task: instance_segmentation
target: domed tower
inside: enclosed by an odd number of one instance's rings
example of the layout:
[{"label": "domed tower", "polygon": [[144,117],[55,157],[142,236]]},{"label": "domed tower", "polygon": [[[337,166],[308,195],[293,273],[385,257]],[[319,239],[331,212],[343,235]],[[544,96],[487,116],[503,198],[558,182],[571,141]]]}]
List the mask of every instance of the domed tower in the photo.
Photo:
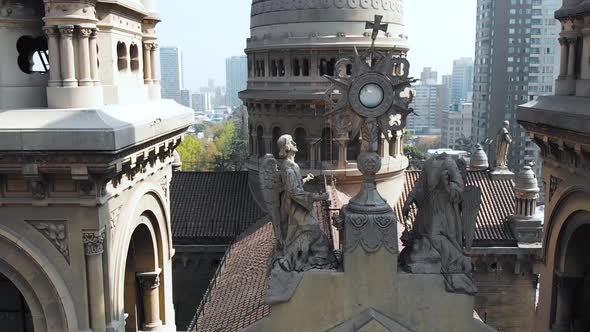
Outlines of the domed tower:
[{"label": "domed tower", "polygon": [[[278,155],[276,141],[283,134],[291,134],[297,143],[299,151],[297,161],[302,169],[315,174],[333,175],[337,180],[338,188],[351,196],[355,195],[362,177],[355,164],[360,150],[360,134],[351,132],[349,124],[339,123],[325,113],[324,94],[331,84],[323,75],[333,76],[336,69],[336,62],[342,58],[353,56],[355,47],[361,52],[371,46],[371,31],[366,29],[366,21],[375,21],[375,15],[383,16],[381,24],[388,24],[387,32],[379,34],[375,42],[376,51],[391,51],[395,54],[405,56],[408,49],[403,23],[403,1],[397,0],[253,0],[251,11],[251,34],[245,51],[248,57],[248,89],[241,92],[240,97],[248,108],[250,139],[250,159],[248,165],[251,172],[258,173],[258,159],[268,153]],[[402,153],[401,132],[392,133],[393,139],[381,139],[379,146],[383,167],[377,178],[379,190],[390,203],[396,202],[402,188],[403,171],[407,166],[407,160]],[[259,186],[257,176],[250,176],[252,189],[256,192]],[[342,70],[350,71],[352,67],[348,66]]]}]

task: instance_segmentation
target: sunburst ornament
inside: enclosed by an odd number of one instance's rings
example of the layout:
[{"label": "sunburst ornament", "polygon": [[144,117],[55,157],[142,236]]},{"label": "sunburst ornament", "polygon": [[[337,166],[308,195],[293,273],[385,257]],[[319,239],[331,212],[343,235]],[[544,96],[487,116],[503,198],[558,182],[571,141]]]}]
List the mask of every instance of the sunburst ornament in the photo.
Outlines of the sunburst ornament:
[{"label": "sunburst ornament", "polygon": [[409,106],[413,99],[413,93],[409,89],[416,80],[408,76],[410,66],[409,61],[394,49],[384,53],[375,51],[374,44],[379,31],[387,31],[387,25],[381,24],[381,16],[375,15],[375,23],[367,22],[367,29],[373,29],[371,48],[361,55],[355,47],[353,57],[340,59],[336,64],[334,76],[324,76],[333,83],[324,95],[329,117],[349,117],[351,114],[344,114],[351,111],[353,116],[360,117],[360,121],[351,121],[357,126],[351,130],[356,134],[365,121],[375,119],[382,133],[391,133],[405,128],[407,116],[414,112]]},{"label": "sunburst ornament", "polygon": [[412,84],[418,80],[408,76],[410,63],[400,52],[394,49],[384,52],[375,51],[375,41],[380,31],[387,32],[387,24],[381,24],[382,16],[376,15],[375,22],[367,22],[366,29],[372,29],[372,43],[370,48],[361,55],[355,47],[353,57],[340,59],[336,64],[334,76],[324,76],[333,83],[325,93],[326,113],[332,119],[339,138],[349,138],[350,132],[354,138],[360,130],[362,138],[361,152],[357,163],[364,180],[359,194],[351,200],[350,205],[362,210],[368,207],[387,209],[389,208],[383,198],[377,192],[375,186],[375,177],[381,167],[381,160],[377,152],[379,139],[382,133],[388,141],[394,138],[396,132],[405,129],[407,116],[414,112],[409,106],[413,99],[413,93],[410,89]]}]

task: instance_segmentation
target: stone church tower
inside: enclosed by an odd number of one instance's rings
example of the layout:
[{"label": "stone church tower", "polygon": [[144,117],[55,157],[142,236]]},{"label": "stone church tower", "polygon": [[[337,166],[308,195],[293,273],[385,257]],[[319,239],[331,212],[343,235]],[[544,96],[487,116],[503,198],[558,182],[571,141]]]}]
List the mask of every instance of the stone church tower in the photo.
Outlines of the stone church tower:
[{"label": "stone church tower", "polygon": [[171,269],[173,253],[170,230],[169,188],[175,149],[192,120],[192,112],[171,101],[160,100],[157,67],[157,43],[155,27],[159,20],[150,0],[109,1],[90,0],[7,0],[0,2],[0,325],[3,331],[132,331],[143,330],[176,331],[172,294]]},{"label": "stone church tower", "polygon": [[[357,170],[356,163],[360,150],[360,133],[351,132],[349,123],[338,123],[335,119],[325,115],[324,93],[331,84],[323,75],[334,75],[334,70],[345,70],[350,74],[350,66],[340,69],[336,68],[336,62],[344,57],[352,56],[355,46],[361,51],[371,46],[371,33],[365,29],[366,21],[373,21],[376,14],[384,17],[382,23],[389,25],[386,34],[380,34],[375,43],[376,49],[382,51],[395,49],[396,53],[405,55],[408,50],[407,41],[403,25],[403,8],[401,0],[365,1],[301,1],[253,0],[251,12],[251,34],[245,51],[248,57],[248,88],[239,95],[248,109],[250,138],[250,161],[247,167],[257,174],[259,167],[259,158],[268,153],[278,156],[276,141],[283,134],[291,134],[297,143],[299,152],[297,161],[306,172],[317,174],[332,175],[337,178],[338,189],[353,197],[361,181],[361,174]],[[381,137],[379,145],[383,166],[378,178],[378,189],[390,203],[398,200],[403,181],[403,171],[408,165],[407,159],[403,156],[401,132],[391,134],[390,140]],[[260,186],[252,182],[250,187],[256,191]],[[249,177],[253,182],[258,180],[257,175]]]}]

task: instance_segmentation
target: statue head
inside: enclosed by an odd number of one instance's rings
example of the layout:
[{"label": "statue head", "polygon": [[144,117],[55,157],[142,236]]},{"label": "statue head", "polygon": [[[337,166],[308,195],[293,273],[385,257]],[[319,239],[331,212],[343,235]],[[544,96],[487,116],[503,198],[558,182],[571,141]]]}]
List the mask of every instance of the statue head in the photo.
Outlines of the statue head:
[{"label": "statue head", "polygon": [[510,125],[510,123],[507,119],[503,124],[505,128],[508,128]]},{"label": "statue head", "polygon": [[293,139],[291,135],[285,134],[287,135],[283,135],[278,139],[277,143],[279,151],[279,158],[287,158],[290,154],[293,155],[298,152],[297,145],[295,141]]}]

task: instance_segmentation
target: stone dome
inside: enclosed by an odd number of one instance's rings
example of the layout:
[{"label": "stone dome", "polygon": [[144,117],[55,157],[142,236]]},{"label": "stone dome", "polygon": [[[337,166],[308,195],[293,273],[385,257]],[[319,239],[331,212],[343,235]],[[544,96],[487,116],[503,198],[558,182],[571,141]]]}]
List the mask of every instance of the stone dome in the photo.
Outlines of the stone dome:
[{"label": "stone dome", "polygon": [[472,155],[470,161],[470,169],[475,170],[483,170],[489,168],[489,165],[488,158],[481,145],[477,144],[475,147],[475,150]]},{"label": "stone dome", "polygon": [[380,33],[375,45],[381,48],[397,48],[403,50],[407,50],[407,39],[403,24],[403,0],[253,0],[251,8],[251,35],[247,43],[247,49],[326,47],[344,47],[348,46],[367,47],[371,44],[370,33],[365,28],[366,21],[374,21],[375,14],[383,16],[382,23],[388,23],[388,33]]},{"label": "stone dome", "polygon": [[538,193],[539,189],[537,179],[532,167],[527,165],[523,167],[523,169],[516,175],[515,180],[515,191],[519,192]]}]

